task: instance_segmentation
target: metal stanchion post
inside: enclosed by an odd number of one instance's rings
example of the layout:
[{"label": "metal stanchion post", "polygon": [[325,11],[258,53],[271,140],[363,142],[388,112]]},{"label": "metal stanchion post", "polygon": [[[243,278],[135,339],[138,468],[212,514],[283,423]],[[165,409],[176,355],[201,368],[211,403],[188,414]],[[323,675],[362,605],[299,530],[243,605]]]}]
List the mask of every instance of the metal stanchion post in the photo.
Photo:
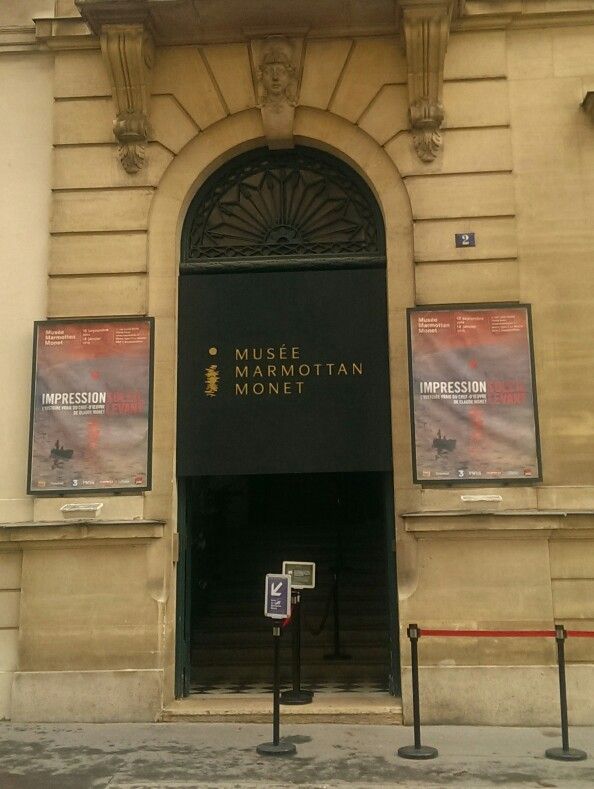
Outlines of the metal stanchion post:
[{"label": "metal stanchion post", "polygon": [[421,741],[420,716],[419,689],[418,660],[418,640],[420,636],[420,631],[417,624],[410,624],[407,629],[407,634],[411,644],[412,699],[413,705],[414,746],[404,746],[398,749],[398,755],[403,758],[418,760],[425,760],[434,758],[438,756],[438,750],[430,746],[422,746]]},{"label": "metal stanchion post", "polygon": [[274,655],[273,709],[273,741],[258,745],[256,749],[259,754],[264,755],[289,755],[296,752],[296,746],[292,743],[280,740],[280,645],[281,629],[280,625],[274,624],[273,629]]},{"label": "metal stanchion post", "polygon": [[334,640],[334,652],[324,655],[324,660],[337,661],[350,660],[351,656],[342,652],[340,642],[340,616],[339,593],[339,572],[337,568],[334,573],[333,594],[333,622],[334,628],[333,632]]},{"label": "metal stanchion post", "polygon": [[282,692],[280,698],[280,703],[291,705],[301,705],[311,703],[313,698],[313,692],[308,690],[301,689],[301,603],[299,590],[292,590],[292,615],[291,619],[292,629],[292,689]]},{"label": "metal stanchion post", "polygon": [[545,756],[550,759],[565,761],[581,761],[587,759],[587,754],[583,751],[578,749],[570,748],[569,743],[567,700],[564,645],[566,637],[566,632],[563,625],[555,626],[558,663],[561,717],[562,748],[550,748],[545,751]]}]

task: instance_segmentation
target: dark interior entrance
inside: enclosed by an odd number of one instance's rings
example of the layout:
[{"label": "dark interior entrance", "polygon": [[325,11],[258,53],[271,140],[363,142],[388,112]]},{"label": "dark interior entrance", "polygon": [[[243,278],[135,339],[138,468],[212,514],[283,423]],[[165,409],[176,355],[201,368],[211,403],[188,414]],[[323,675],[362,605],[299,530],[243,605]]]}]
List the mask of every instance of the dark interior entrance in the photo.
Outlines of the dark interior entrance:
[{"label": "dark interior entrance", "polygon": [[[270,684],[270,622],[263,618],[263,578],[267,572],[280,572],[283,560],[315,561],[317,573],[316,590],[302,592],[302,676],[305,683],[316,690],[396,690],[397,667],[392,665],[389,635],[394,612],[391,608],[387,516],[389,480],[382,473],[310,474],[191,478],[184,481],[190,573],[186,585],[190,615],[188,683],[190,692],[207,692],[217,688],[242,692]],[[284,681],[290,680],[290,637],[284,638],[282,648]]]},{"label": "dark interior entrance", "polygon": [[[282,561],[314,561],[317,566],[317,589],[302,592],[302,678],[305,685],[334,690],[380,690],[399,693],[398,653],[384,227],[375,199],[362,179],[333,156],[299,146],[291,151],[255,150],[236,158],[208,179],[192,201],[183,228],[179,302],[178,435],[177,441],[180,551],[177,592],[177,696],[218,689],[241,692],[271,683],[271,626],[263,616],[264,575],[281,571]],[[285,681],[290,667],[289,638],[284,639]]]}]

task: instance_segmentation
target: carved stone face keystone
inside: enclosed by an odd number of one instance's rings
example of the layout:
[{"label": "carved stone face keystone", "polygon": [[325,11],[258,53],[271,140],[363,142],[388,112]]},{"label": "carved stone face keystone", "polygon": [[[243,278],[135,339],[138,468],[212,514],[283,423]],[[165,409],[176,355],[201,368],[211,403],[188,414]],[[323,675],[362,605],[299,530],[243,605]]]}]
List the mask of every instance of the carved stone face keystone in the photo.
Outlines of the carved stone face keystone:
[{"label": "carved stone face keystone", "polygon": [[268,95],[275,97],[281,97],[285,92],[290,82],[291,76],[286,63],[282,62],[271,62],[262,66],[262,80]]},{"label": "carved stone face keystone", "polygon": [[270,42],[264,51],[258,71],[258,77],[260,100],[262,106],[270,105],[277,106],[283,103],[287,103],[294,106],[296,102],[296,88],[295,67],[292,61],[292,49],[289,42],[281,41]]},{"label": "carved stone face keystone", "polygon": [[294,146],[293,128],[296,108],[298,101],[300,72],[303,55],[303,39],[287,38],[283,36],[275,35],[260,39],[254,39],[251,44],[254,86],[257,98],[257,105],[260,110],[264,134],[268,147],[275,150],[288,149]]}]

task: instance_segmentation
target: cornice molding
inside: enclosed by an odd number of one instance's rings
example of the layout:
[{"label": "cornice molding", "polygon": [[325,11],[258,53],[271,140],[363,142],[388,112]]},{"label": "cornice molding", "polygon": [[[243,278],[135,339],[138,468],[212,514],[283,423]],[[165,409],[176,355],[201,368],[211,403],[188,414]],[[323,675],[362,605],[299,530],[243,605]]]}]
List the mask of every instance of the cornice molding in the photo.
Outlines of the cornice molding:
[{"label": "cornice molding", "polygon": [[591,0],[575,0],[570,5],[564,0],[549,0],[545,3],[522,0],[465,0],[461,13],[457,13],[452,24],[452,31],[496,30],[521,28],[579,26],[594,24],[594,10]]},{"label": "cornice molding", "polygon": [[[393,11],[401,4],[396,0],[348,0],[353,11],[350,15],[330,16],[328,10],[333,4],[341,6],[336,0],[276,0],[278,13],[271,17],[265,0],[252,0],[241,5],[240,13],[231,14],[226,11],[227,3],[201,0],[196,4],[191,0],[76,0],[82,17],[53,17],[34,19],[37,47],[55,50],[82,49],[97,47],[101,25],[134,22],[146,24],[157,46],[246,42],[252,39],[274,35],[305,36],[309,39],[330,38],[348,38],[397,35],[399,30],[398,15]],[[451,31],[458,32],[543,27],[581,26],[594,24],[594,10],[589,0],[575,0],[570,9],[563,0],[550,0],[546,5],[504,0],[452,0],[454,10]],[[0,36],[0,51],[31,47],[27,41],[15,46],[13,35]],[[195,12],[208,7],[208,15]]]},{"label": "cornice molding", "polygon": [[35,27],[29,26],[0,26],[0,55],[7,53],[27,51],[35,51],[39,50],[39,44],[36,38],[35,31]]},{"label": "cornice molding", "polygon": [[240,0],[135,0],[74,0],[81,14],[95,34],[99,34],[102,25],[114,20],[116,13],[122,22],[142,22],[152,27],[156,44],[200,43],[261,38],[273,35],[299,36],[302,32],[316,30],[320,35],[335,36],[338,28],[345,24],[342,35],[352,35],[356,29],[361,35],[394,32],[394,5],[398,0],[340,0],[298,0],[275,0],[275,13],[271,15],[269,3],[262,0],[250,0],[246,3]]},{"label": "cornice molding", "polygon": [[[81,15],[94,34],[100,35],[104,25],[110,24],[151,25],[151,6],[156,4],[154,0],[74,0]],[[184,0],[156,0],[156,2],[182,4]]]}]

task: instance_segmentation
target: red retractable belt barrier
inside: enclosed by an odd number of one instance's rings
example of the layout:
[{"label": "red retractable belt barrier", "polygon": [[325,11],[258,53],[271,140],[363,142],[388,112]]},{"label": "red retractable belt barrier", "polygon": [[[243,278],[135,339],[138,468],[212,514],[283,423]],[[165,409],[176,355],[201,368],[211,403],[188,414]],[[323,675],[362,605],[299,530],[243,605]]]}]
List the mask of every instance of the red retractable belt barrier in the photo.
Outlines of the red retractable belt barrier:
[{"label": "red retractable belt barrier", "polygon": [[428,629],[422,628],[418,631],[420,636],[425,636],[452,637],[456,636],[461,637],[555,637],[556,634],[554,630],[536,630],[532,631],[524,630],[513,631],[503,630],[462,630],[440,629]]},{"label": "red retractable belt barrier", "polygon": [[[418,632],[419,636],[438,637],[492,637],[496,638],[509,637],[550,637],[555,638],[557,634],[555,630],[485,630],[441,629],[431,629],[419,628]],[[565,633],[567,637],[579,637],[594,638],[594,631],[586,631],[566,630]]]},{"label": "red retractable belt barrier", "polygon": [[554,630],[499,630],[441,629],[421,628],[416,624],[408,624],[407,633],[411,647],[412,706],[413,712],[414,746],[399,747],[398,756],[409,759],[431,759],[439,755],[436,748],[421,745],[419,686],[418,642],[423,637],[450,637],[533,638],[555,638],[556,642],[559,680],[562,744],[561,748],[556,747],[547,749],[544,755],[548,758],[563,761],[581,761],[587,758],[586,752],[579,749],[570,748],[569,741],[567,697],[564,645],[567,637],[594,638],[594,631],[582,630],[566,630],[562,624],[557,624]]}]

